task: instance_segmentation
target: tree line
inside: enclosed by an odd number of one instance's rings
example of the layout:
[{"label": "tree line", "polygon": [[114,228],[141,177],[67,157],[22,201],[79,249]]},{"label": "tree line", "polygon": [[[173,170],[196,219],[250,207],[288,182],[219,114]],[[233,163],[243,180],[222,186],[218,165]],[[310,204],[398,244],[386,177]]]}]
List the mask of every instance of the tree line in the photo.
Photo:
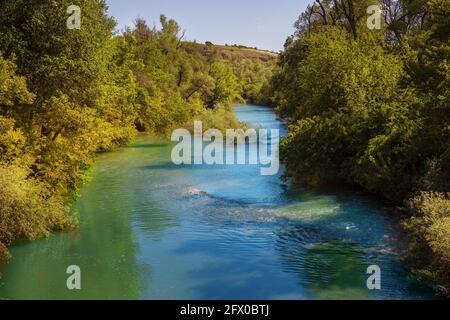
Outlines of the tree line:
[{"label": "tree line", "polygon": [[[288,135],[282,142],[281,156],[287,167],[287,176],[299,183],[314,185],[343,183],[358,186],[391,200],[404,204],[403,214],[407,215],[403,224],[408,231],[410,242],[409,252],[418,274],[432,280],[436,287],[446,293],[450,293],[450,115],[449,97],[450,77],[449,61],[450,3],[446,0],[384,0],[380,1],[318,0],[310,4],[295,23],[296,33],[288,38],[271,82],[271,96],[278,113],[291,122]],[[382,27],[378,30],[367,26],[367,7],[378,4],[381,13]]]},{"label": "tree line", "polygon": [[102,0],[78,0],[74,3],[81,8],[81,29],[66,28],[67,8],[75,2],[71,0],[1,0],[0,5],[0,256],[8,256],[7,248],[17,239],[34,239],[48,235],[54,231],[70,229],[76,227],[76,218],[69,210],[69,204],[83,180],[96,152],[111,150],[128,142],[140,131],[165,136],[177,127],[192,127],[193,119],[202,120],[205,128],[212,127],[220,129],[233,128],[239,125],[232,111],[233,103],[259,99],[259,89],[270,77],[270,71],[273,65],[245,59],[241,61],[224,59],[217,54],[206,56],[200,55],[194,43],[183,41],[184,34],[177,22],[161,15],[159,28],[150,28],[144,20],[137,19],[134,26],[119,34],[114,31],[116,23],[107,13],[106,3]]}]

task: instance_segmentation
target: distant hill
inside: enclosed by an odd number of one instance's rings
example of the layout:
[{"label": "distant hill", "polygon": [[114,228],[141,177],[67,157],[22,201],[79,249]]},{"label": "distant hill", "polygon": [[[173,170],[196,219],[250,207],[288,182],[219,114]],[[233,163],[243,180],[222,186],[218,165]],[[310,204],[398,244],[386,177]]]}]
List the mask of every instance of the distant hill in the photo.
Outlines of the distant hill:
[{"label": "distant hill", "polygon": [[248,47],[240,45],[217,45],[207,42],[205,44],[192,42],[185,42],[183,45],[191,48],[198,51],[201,55],[205,56],[209,56],[216,52],[224,58],[226,59],[230,59],[234,57],[245,58],[255,60],[260,60],[264,62],[267,62],[276,60],[278,55],[277,53],[271,51]]}]

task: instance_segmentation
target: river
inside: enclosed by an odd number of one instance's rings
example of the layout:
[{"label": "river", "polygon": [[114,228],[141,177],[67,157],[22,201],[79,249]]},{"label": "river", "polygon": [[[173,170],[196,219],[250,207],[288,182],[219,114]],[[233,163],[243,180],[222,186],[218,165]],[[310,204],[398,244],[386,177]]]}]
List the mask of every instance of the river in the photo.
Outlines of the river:
[{"label": "river", "polygon": [[[0,282],[0,298],[17,299],[289,299],[424,299],[433,297],[433,293],[414,279],[400,259],[396,249],[398,240],[395,225],[382,205],[362,194],[351,191],[295,190],[287,186],[278,176],[261,176],[259,165],[176,166],[170,162],[171,145],[148,137],[139,137],[134,143],[118,151],[99,155],[90,174],[90,181],[86,183],[73,207],[79,215],[80,227],[77,232],[57,234],[39,241],[16,243],[12,249],[12,259],[3,269],[3,276]],[[235,107],[239,119],[260,127],[285,129],[270,108],[246,105]],[[75,264],[81,268],[81,290],[68,290],[66,268]],[[381,270],[381,290],[368,290],[366,269],[371,265],[378,265]]]}]

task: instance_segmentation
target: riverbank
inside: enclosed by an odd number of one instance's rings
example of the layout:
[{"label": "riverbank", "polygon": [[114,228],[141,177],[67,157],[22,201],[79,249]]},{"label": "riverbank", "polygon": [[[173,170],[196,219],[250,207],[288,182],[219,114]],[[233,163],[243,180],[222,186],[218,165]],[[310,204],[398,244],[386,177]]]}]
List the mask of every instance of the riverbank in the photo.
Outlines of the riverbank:
[{"label": "riverbank", "polygon": [[[65,0],[56,2],[48,0],[32,3],[24,1],[23,5],[11,0],[0,3],[0,191],[0,255],[8,255],[6,248],[16,241],[25,239],[32,240],[48,236],[52,233],[73,228],[77,221],[69,212],[68,201],[78,190],[97,153],[113,150],[128,143],[139,132],[150,132],[163,136],[170,135],[174,129],[190,127],[194,119],[203,121],[205,127],[214,127],[222,130],[239,126],[231,110],[234,102],[258,98],[259,90],[271,75],[273,55],[253,50],[236,50],[251,55],[237,59],[212,54],[208,56],[202,54],[194,43],[182,41],[181,25],[161,14],[159,27],[150,28],[143,19],[137,19],[134,26],[119,33],[114,31],[115,20],[108,15],[106,2],[91,3],[86,1],[78,5],[91,32],[78,32],[66,27],[65,9],[72,4]],[[270,55],[271,59],[259,59]]]},{"label": "riverbank", "polygon": [[[141,135],[135,142],[114,152],[99,155],[92,169],[90,181],[83,187],[73,209],[79,211],[80,227],[78,232],[72,234],[58,233],[46,239],[18,244],[12,248],[12,258],[4,270],[0,296],[10,299],[30,298],[67,299],[79,298],[96,299],[392,299],[432,299],[435,295],[407,272],[397,249],[398,235],[383,206],[361,193],[326,190],[292,190],[276,176],[261,176],[259,165],[174,166],[170,161],[171,145]],[[243,105],[235,110],[238,118],[257,127],[285,129],[270,108]],[[77,292],[65,289],[66,276],[65,271],[68,265],[79,265],[82,271],[83,290]],[[382,291],[369,291],[366,286],[366,268],[373,264],[380,265],[382,272]]]},{"label": "riverbank", "polygon": [[[366,12],[354,3],[349,3],[348,13],[342,1],[329,2],[314,1],[295,23],[296,31],[287,41],[279,60],[279,68],[271,82],[274,102],[280,115],[291,118],[293,123],[281,146],[281,157],[286,166],[286,174],[294,180],[311,185],[316,185],[340,182],[358,186],[367,191],[400,203],[408,214],[402,223],[409,233],[410,253],[415,259],[418,272],[435,283],[438,288],[448,295],[450,290],[450,130],[448,58],[450,50],[448,39],[450,5],[448,1],[436,0],[413,9],[398,3],[395,9],[407,16],[423,16],[422,24],[385,19],[385,26],[374,30],[365,22]],[[389,5],[382,13],[391,17]],[[318,19],[305,19],[314,14]]]}]

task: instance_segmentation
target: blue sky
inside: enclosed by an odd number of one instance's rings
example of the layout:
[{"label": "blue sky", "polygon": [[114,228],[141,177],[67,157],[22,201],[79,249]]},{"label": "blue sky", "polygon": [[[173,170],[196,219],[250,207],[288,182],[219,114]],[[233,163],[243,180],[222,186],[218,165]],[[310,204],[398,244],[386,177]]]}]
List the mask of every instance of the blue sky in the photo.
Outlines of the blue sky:
[{"label": "blue sky", "polygon": [[282,49],[285,40],[293,31],[293,24],[301,11],[307,6],[308,0],[107,0],[109,7],[109,14],[115,17],[118,22],[118,28],[122,29],[125,25],[132,25],[136,17],[144,18],[151,25],[156,24],[159,28],[159,15],[164,14],[169,18],[175,19],[186,32],[186,39],[201,42],[209,41],[219,44],[240,44],[277,51]]}]

